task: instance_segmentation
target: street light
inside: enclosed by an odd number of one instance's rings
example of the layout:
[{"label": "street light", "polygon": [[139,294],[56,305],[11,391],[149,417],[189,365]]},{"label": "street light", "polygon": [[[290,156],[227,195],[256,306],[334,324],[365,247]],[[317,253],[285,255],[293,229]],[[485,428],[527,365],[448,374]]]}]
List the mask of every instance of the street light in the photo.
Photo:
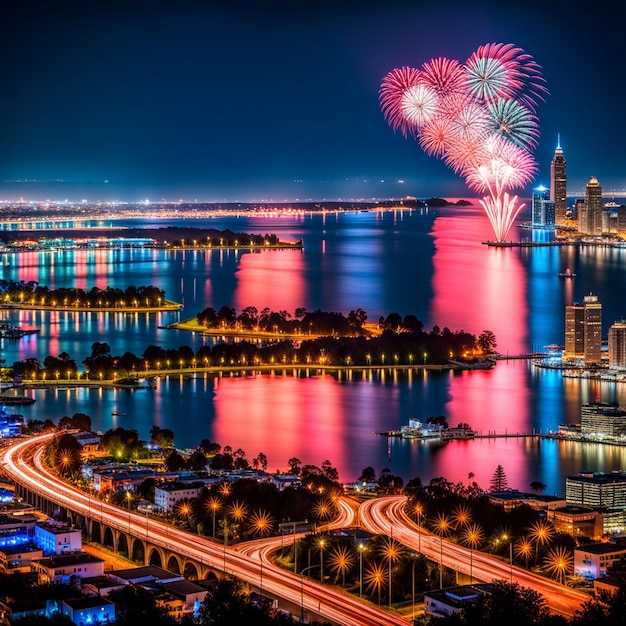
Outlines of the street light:
[{"label": "street light", "polygon": [[359,581],[360,587],[359,585],[360,592],[359,597],[362,598],[363,582],[363,553],[365,549],[365,545],[363,543],[359,543],[358,547],[359,549]]},{"label": "street light", "polygon": [[300,573],[301,581],[301,616],[300,623],[304,623],[304,576],[305,572],[311,569],[318,567],[318,565],[310,565],[302,570]]},{"label": "street light", "polygon": [[323,550],[325,543],[324,539],[320,539],[318,544],[320,548],[320,582],[323,583]]},{"label": "street light", "polygon": [[423,513],[423,506],[419,503],[415,505],[414,509],[418,519],[418,551],[421,555],[421,517]]},{"label": "street light", "polygon": [[512,537],[510,537],[506,534],[504,534],[501,538],[505,541],[509,540],[510,571],[510,584],[514,583],[513,582],[513,554]]}]

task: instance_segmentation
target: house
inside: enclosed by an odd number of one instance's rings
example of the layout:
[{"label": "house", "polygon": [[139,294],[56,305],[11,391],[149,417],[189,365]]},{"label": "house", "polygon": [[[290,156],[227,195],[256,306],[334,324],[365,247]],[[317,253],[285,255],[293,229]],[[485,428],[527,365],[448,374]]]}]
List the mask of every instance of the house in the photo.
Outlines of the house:
[{"label": "house", "polygon": [[437,617],[444,617],[455,613],[468,604],[473,602],[478,598],[491,592],[493,586],[488,583],[480,583],[478,584],[458,586],[445,589],[435,590],[431,590],[424,593],[424,614],[431,615]]},{"label": "house", "polygon": [[100,576],[81,578],[81,592],[86,595],[97,595],[105,597],[109,595],[113,591],[122,589],[127,584],[108,574],[104,574]]},{"label": "house", "polygon": [[156,487],[154,494],[154,508],[156,512],[173,513],[178,503],[199,497],[204,487],[204,483],[200,481],[189,483],[178,481],[172,481]]},{"label": "house", "polygon": [[78,625],[110,623],[115,622],[115,604],[106,598],[98,596],[85,596],[76,598],[63,600],[61,604],[61,612],[73,622]]},{"label": "house", "polygon": [[162,585],[166,592],[179,599],[184,603],[183,612],[197,612],[201,604],[209,591],[194,582],[186,580],[180,581],[174,581],[163,583]]},{"label": "house", "polygon": [[34,542],[43,549],[44,555],[55,555],[66,554],[82,550],[82,536],[80,530],[73,528],[66,524],[50,520],[47,521],[38,521],[35,526],[34,531]]},{"label": "house", "polygon": [[55,555],[38,559],[33,559],[31,563],[31,571],[35,572],[38,576],[40,583],[78,584],[82,578],[89,577],[99,576],[103,574],[104,566],[104,561],[84,552],[70,554],[60,555]]},{"label": "house", "polygon": [[11,573],[16,571],[29,572],[32,559],[43,557],[43,550],[31,542],[22,544],[0,548],[0,573]]},{"label": "house", "polygon": [[626,556],[626,545],[607,542],[580,546],[574,549],[574,574],[581,576],[588,580],[599,578],[606,576],[608,569],[616,562]]},{"label": "house", "polygon": [[164,583],[185,580],[183,576],[174,573],[157,566],[145,566],[120,570],[115,570],[110,572],[110,576],[122,584],[140,584],[150,582]]}]

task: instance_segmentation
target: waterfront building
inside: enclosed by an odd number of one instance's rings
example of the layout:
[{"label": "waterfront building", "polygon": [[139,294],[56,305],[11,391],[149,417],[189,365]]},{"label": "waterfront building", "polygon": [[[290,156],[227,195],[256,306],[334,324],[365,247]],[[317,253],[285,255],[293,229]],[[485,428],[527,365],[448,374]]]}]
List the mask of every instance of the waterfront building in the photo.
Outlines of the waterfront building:
[{"label": "waterfront building", "polygon": [[626,473],[621,472],[607,473],[583,473],[576,476],[566,477],[566,499],[568,504],[595,508],[600,507],[605,507],[609,510],[620,511],[626,510]]},{"label": "waterfront building", "polygon": [[574,574],[581,576],[588,580],[591,580],[605,576],[613,564],[626,556],[626,545],[606,542],[580,546],[574,549]]},{"label": "waterfront building", "polygon": [[560,133],[558,136],[556,150],[550,166],[550,200],[554,201],[555,205],[555,220],[557,225],[561,225],[565,224],[567,217],[566,182],[567,178],[567,170],[566,163],[560,143]]},{"label": "waterfront building", "polygon": [[626,204],[623,204],[618,207],[617,212],[617,226],[618,234],[622,234],[622,235],[626,234]]},{"label": "waterfront building", "polygon": [[588,403],[581,406],[581,433],[584,435],[591,435],[595,437],[622,437],[626,435],[626,410],[617,403]]},{"label": "waterfront building", "polygon": [[591,294],[584,297],[582,304],[576,303],[566,307],[565,316],[565,351],[563,355],[563,361],[575,361],[582,360],[585,366],[601,363],[602,331],[602,306],[597,297]]},{"label": "waterfront building", "polygon": [[574,201],[573,210],[573,215],[574,219],[579,220],[583,210],[584,206],[584,199],[580,198],[578,198]]},{"label": "waterfront building", "polygon": [[602,236],[602,218],[603,212],[602,189],[596,177],[592,176],[586,187],[585,200],[581,213],[578,220],[578,230],[581,234],[593,236]]},{"label": "waterfront building", "polygon": [[537,226],[554,225],[555,221],[555,204],[553,200],[550,200],[550,190],[541,184],[539,187],[533,189],[532,200],[532,224]]},{"label": "waterfront building", "polygon": [[626,369],[626,320],[622,320],[614,323],[609,329],[608,334],[608,343],[609,367],[616,369]]}]

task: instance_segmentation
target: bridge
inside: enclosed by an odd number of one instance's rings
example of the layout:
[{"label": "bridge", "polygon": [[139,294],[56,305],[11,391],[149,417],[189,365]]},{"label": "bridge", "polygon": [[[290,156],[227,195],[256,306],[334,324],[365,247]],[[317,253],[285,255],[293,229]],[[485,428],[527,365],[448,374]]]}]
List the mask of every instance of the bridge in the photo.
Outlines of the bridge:
[{"label": "bridge", "polygon": [[[82,492],[50,471],[43,463],[43,454],[46,443],[55,434],[46,434],[24,440],[0,451],[0,461],[6,474],[14,481],[17,493],[43,512],[73,524],[82,529],[86,537],[110,546],[117,551],[126,551],[132,559],[163,567],[192,579],[205,577],[211,572],[234,576],[269,595],[285,601],[292,607],[301,607],[303,614],[344,626],[407,626],[408,621],[402,617],[369,604],[329,586],[323,585],[275,566],[269,559],[269,550],[262,550],[267,540],[271,544],[276,538],[255,542],[259,548],[251,551],[249,542],[241,550],[217,544],[206,538],[179,529],[144,515],[112,505]],[[346,526],[353,522],[355,513],[354,508],[343,502],[333,526]]]}]

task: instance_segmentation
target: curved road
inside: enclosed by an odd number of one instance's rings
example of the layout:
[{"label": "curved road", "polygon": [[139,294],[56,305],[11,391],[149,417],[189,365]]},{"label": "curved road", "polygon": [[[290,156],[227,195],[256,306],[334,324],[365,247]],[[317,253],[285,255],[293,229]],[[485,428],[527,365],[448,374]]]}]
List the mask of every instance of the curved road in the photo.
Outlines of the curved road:
[{"label": "curved road", "polygon": [[589,599],[588,595],[521,568],[515,567],[499,559],[481,552],[460,546],[430,533],[423,532],[405,511],[406,496],[390,496],[367,501],[360,508],[360,522],[369,532],[389,534],[391,529],[394,538],[416,552],[420,549],[425,556],[436,562],[442,560],[443,565],[464,573],[470,574],[470,562],[473,577],[486,582],[496,580],[511,581],[533,589],[544,596],[551,610],[556,613],[571,617],[584,601]]},{"label": "curved road", "polygon": [[[261,548],[258,556],[254,558],[232,548],[226,548],[209,540],[175,528],[163,523],[103,502],[81,492],[49,471],[42,463],[42,456],[45,443],[55,435],[41,435],[15,444],[0,451],[0,460],[6,473],[18,483],[54,502],[71,510],[139,538],[146,537],[150,542],[206,565],[222,570],[256,586],[262,581],[263,590],[335,623],[347,626],[407,626],[407,620],[361,602],[356,598],[331,587],[322,585],[260,561],[271,547]],[[354,507],[342,505],[340,516],[345,522],[354,518]]]}]

